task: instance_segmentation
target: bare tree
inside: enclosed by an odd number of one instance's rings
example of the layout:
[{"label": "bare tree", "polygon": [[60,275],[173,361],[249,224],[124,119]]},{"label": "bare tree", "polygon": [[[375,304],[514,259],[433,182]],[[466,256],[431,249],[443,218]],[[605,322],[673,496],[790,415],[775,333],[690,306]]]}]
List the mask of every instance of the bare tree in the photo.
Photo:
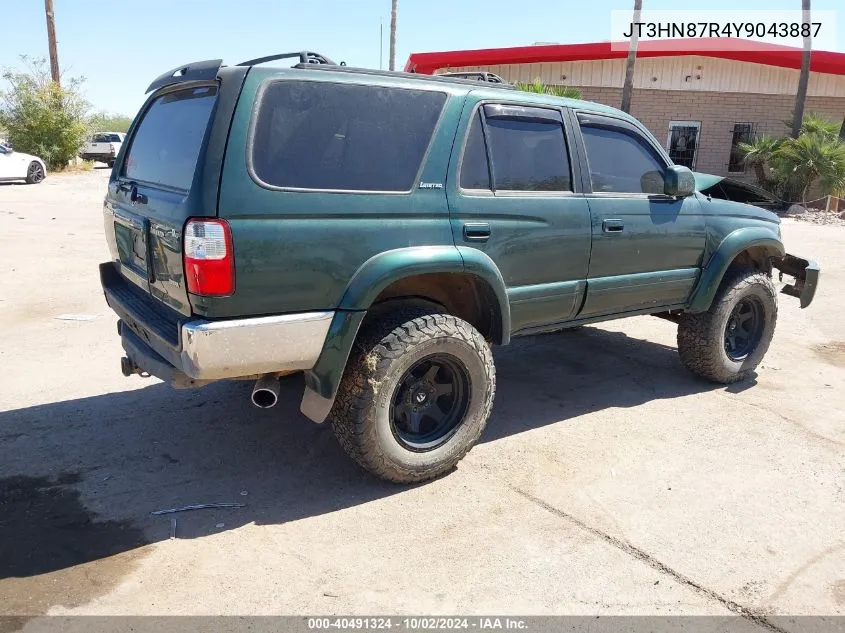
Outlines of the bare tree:
[{"label": "bare tree", "polygon": [[398,0],[391,0],[391,18],[390,29],[389,52],[389,70],[394,71],[395,69],[395,57],[397,21],[397,4]]},{"label": "bare tree", "polygon": [[[627,61],[625,78],[623,88],[621,109],[625,112],[630,112],[633,88],[633,78],[638,40],[638,30],[632,26]],[[642,5],[642,0],[635,0],[634,5],[633,22],[637,24],[640,20]]]},{"label": "bare tree", "polygon": [[[804,112],[809,78],[812,47],[812,40],[811,31],[808,27],[806,31],[807,35],[803,37],[803,49],[801,67],[798,86],[793,114],[792,131],[792,137],[796,139],[800,135]],[[802,0],[802,23],[809,25],[811,22],[811,0]]]}]

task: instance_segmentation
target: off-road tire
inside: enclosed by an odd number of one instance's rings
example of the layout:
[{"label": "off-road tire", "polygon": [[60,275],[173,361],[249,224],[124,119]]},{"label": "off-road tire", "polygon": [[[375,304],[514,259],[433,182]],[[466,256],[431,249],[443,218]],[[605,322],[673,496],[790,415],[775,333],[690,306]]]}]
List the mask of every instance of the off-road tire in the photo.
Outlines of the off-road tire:
[{"label": "off-road tire", "polygon": [[[684,365],[691,371],[701,377],[716,382],[726,384],[745,380],[751,375],[762,360],[768,349],[774,333],[778,311],[775,286],[767,274],[751,270],[741,270],[727,275],[709,310],[703,313],[682,315],[679,322],[677,337],[679,355]],[[725,333],[729,319],[736,305],[745,298],[757,299],[762,309],[762,326],[759,341],[743,360],[732,360],[725,351]]]},{"label": "off-road tire", "polygon": [[[329,415],[335,435],[343,448],[362,467],[380,478],[397,483],[417,483],[435,478],[453,469],[481,436],[490,413],[495,391],[495,368],[489,345],[478,331],[468,323],[454,316],[418,306],[398,308],[363,326],[347,364],[333,408]],[[425,452],[415,452],[403,445],[395,435],[391,419],[391,404],[401,378],[414,363],[434,354],[453,356],[464,368],[469,379],[468,402],[464,417],[445,443]]]}]

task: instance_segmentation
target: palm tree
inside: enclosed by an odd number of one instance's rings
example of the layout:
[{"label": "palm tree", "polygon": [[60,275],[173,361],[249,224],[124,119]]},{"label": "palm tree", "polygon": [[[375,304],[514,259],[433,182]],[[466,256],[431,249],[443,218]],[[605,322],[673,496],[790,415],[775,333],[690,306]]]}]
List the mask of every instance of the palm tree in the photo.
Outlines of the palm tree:
[{"label": "palm tree", "polygon": [[[625,112],[630,112],[633,87],[633,76],[636,57],[638,38],[638,32],[632,27],[626,66],[626,72],[623,87],[621,109]],[[633,22],[636,23],[640,21],[641,10],[642,6],[642,0],[634,0],[634,7]]]},{"label": "palm tree", "polygon": [[575,99],[580,99],[582,95],[581,91],[576,88],[568,86],[551,86],[543,84],[540,78],[536,78],[532,83],[525,83],[517,82],[513,85],[519,90],[527,92],[542,94]]},{"label": "palm tree", "polygon": [[767,171],[767,167],[771,165],[774,161],[782,140],[763,135],[756,138],[749,143],[740,143],[739,147],[744,155],[744,161],[754,169],[756,178],[759,185],[769,190],[773,188],[774,183]]},{"label": "palm tree", "polygon": [[807,193],[814,182],[818,181],[822,191],[826,194],[842,192],[845,188],[845,144],[841,143],[838,138],[831,138],[816,134],[802,134],[797,138],[791,138],[784,141],[777,153],[778,169],[784,172],[794,174],[802,186],[801,198],[805,206]]},{"label": "palm tree", "polygon": [[[803,49],[801,67],[798,88],[793,115],[792,130],[792,138],[796,139],[800,136],[809,78],[812,47],[812,41],[811,30],[807,30],[808,35],[803,38]],[[802,23],[807,24],[811,24],[810,8],[811,10],[811,0],[802,0]]]},{"label": "palm tree", "polygon": [[397,20],[397,6],[398,0],[391,0],[391,17],[389,41],[389,71],[395,71],[395,64]]},{"label": "palm tree", "polygon": [[803,118],[801,129],[801,134],[814,134],[826,139],[836,139],[839,134],[839,125],[835,122],[829,120],[814,112],[808,112]]}]

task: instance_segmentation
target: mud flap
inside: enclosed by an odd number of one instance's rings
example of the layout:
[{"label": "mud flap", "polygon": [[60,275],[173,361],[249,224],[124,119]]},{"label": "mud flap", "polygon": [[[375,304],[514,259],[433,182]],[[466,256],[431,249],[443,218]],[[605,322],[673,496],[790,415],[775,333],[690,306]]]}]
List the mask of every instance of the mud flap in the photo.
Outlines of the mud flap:
[{"label": "mud flap", "polygon": [[794,284],[786,284],[780,292],[799,299],[801,309],[809,306],[813,299],[817,288],[820,272],[820,268],[816,262],[798,257],[787,253],[784,257],[772,258],[772,266],[780,271],[779,280],[783,280],[784,274],[794,277]]}]

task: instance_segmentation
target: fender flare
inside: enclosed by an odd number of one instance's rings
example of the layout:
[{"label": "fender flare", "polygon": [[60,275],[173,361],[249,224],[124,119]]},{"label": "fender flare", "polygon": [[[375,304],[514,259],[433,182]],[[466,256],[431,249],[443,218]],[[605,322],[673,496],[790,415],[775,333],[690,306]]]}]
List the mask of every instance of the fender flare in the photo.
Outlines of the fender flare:
[{"label": "fender flare", "polygon": [[340,302],[327,334],[321,354],[313,368],[305,372],[306,387],[300,408],[303,414],[318,423],[325,420],[333,404],[351,350],[367,311],[382,291],[391,284],[405,277],[431,273],[464,273],[476,276],[489,287],[497,303],[501,335],[497,343],[508,344],[510,336],[510,309],[503,277],[491,258],[475,248],[449,246],[423,246],[394,249],[377,254],[365,262],[352,277]]},{"label": "fender flare", "polygon": [[782,257],[786,252],[780,239],[775,232],[763,227],[744,227],[731,232],[725,237],[711,256],[704,268],[693,292],[687,311],[692,313],[703,312],[708,310],[727,271],[733,261],[742,251],[756,247],[763,247],[769,257]]}]

